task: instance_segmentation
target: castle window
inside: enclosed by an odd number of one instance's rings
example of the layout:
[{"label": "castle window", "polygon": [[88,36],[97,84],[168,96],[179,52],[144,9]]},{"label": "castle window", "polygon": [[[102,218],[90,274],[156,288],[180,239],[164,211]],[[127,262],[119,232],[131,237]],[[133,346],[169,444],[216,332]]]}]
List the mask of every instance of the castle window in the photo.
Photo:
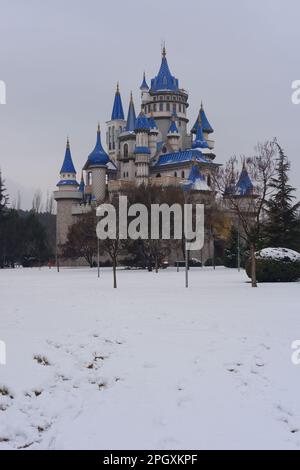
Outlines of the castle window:
[{"label": "castle window", "polygon": [[159,106],[159,110],[162,111],[163,111],[163,103],[160,103]]},{"label": "castle window", "polygon": [[173,104],[173,113],[176,114],[176,104]]},{"label": "castle window", "polygon": [[208,175],[207,178],[207,184],[210,188],[211,186],[211,175]]},{"label": "castle window", "polygon": [[175,170],[174,175],[174,177],[177,177],[177,172]]},{"label": "castle window", "polygon": [[166,110],[169,111],[170,111],[170,103],[167,103],[166,106]]},{"label": "castle window", "polygon": [[157,109],[156,104],[156,102],[153,106],[154,113],[155,112],[156,112]]},{"label": "castle window", "polygon": [[125,144],[124,147],[124,158],[127,158],[128,156],[128,144]]},{"label": "castle window", "polygon": [[167,151],[167,147],[165,146],[163,146],[162,151],[164,153],[168,152]]},{"label": "castle window", "polygon": [[167,100],[170,100],[170,96],[167,96]]},{"label": "castle window", "polygon": [[157,178],[161,177],[161,174],[159,172],[156,176]]},{"label": "castle window", "polygon": [[88,172],[88,185],[91,186],[92,184],[92,172]]},{"label": "castle window", "polygon": [[182,112],[182,106],[183,105],[179,104],[179,112]]},{"label": "castle window", "polygon": [[184,169],[181,173],[181,177],[184,179],[185,178],[185,174]]}]

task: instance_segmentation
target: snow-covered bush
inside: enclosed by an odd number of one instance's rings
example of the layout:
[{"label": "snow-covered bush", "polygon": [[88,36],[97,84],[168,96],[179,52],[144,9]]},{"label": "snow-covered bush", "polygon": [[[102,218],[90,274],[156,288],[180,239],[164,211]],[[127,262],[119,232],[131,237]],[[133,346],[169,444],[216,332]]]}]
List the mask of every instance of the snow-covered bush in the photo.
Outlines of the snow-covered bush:
[{"label": "snow-covered bush", "polygon": [[[291,282],[300,280],[300,255],[298,252],[284,248],[266,248],[256,253],[256,273],[258,282]],[[251,264],[249,260],[246,265],[246,270],[247,274],[251,279]]]}]

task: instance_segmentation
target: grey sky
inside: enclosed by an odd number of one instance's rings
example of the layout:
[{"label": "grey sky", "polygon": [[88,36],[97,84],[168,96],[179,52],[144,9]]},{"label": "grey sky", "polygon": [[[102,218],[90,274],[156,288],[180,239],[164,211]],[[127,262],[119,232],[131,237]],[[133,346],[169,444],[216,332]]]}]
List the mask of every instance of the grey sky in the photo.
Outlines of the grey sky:
[{"label": "grey sky", "polygon": [[291,103],[291,82],[300,78],[299,46],[300,42],[300,0],[185,0],[152,0],[148,2],[133,0],[108,2],[100,0],[0,0],[0,79],[7,83],[7,105],[0,105],[0,165],[5,177],[25,187],[40,188],[45,192],[54,189],[64,154],[66,137],[70,135],[72,154],[78,172],[95,144],[97,121],[105,131],[105,121],[110,117],[116,83],[119,79],[123,103],[126,113],[131,88],[134,92],[136,111],[139,109],[139,89],[144,69],[149,80],[159,70],[161,41],[166,40],[167,56],[172,73],[179,78],[181,86],[189,91],[189,118],[194,122],[202,99],[209,119],[215,130],[217,160],[223,162],[233,154],[250,154],[257,141],[277,136],[292,162],[292,183],[299,187],[300,171],[300,107]]}]

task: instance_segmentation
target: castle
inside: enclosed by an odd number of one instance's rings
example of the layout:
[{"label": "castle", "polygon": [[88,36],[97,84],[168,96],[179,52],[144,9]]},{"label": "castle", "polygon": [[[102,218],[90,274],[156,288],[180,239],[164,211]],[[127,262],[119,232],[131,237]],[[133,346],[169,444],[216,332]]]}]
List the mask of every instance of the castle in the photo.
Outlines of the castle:
[{"label": "castle", "polygon": [[[57,246],[65,243],[69,228],[80,215],[90,211],[104,200],[108,195],[119,194],[141,184],[151,184],[165,186],[178,186],[190,180],[194,191],[206,198],[214,194],[213,175],[219,165],[215,161],[213,130],[202,104],[193,126],[189,132],[187,112],[189,106],[188,99],[188,92],[179,86],[179,81],[170,71],[164,46],[162,52],[161,65],[158,73],[148,85],[145,74],[140,87],[141,95],[141,110],[137,117],[131,93],[126,120],[118,83],[115,94],[111,118],[107,123],[106,141],[107,151],[103,148],[99,124],[95,148],[89,155],[82,169],[81,180],[78,184],[76,172],[72,159],[69,140],[67,144],[64,161],[60,172],[60,180],[57,185],[58,190],[54,192],[54,197],[57,202]],[[245,184],[245,178],[242,178],[241,185]]]}]

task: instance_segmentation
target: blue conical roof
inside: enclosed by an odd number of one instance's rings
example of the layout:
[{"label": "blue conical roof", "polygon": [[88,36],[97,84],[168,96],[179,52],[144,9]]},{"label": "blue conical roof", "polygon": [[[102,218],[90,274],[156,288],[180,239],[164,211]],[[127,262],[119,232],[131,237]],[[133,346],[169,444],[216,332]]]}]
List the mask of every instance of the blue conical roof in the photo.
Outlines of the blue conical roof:
[{"label": "blue conical roof", "polygon": [[141,85],[140,88],[141,91],[145,90],[149,90],[149,87],[146,81],[146,76],[144,71],[143,78],[143,80]]},{"label": "blue conical roof", "polygon": [[151,91],[168,90],[173,91],[177,91],[179,87],[178,79],[177,79],[171,74],[166,57],[166,51],[165,46],[163,49],[161,66],[158,74],[155,78],[151,80]]},{"label": "blue conical roof", "polygon": [[69,139],[67,139],[67,143],[66,148],[65,155],[64,159],[63,164],[60,171],[61,174],[64,173],[76,174],[76,172],[72,159],[70,147]]},{"label": "blue conical roof", "polygon": [[149,132],[150,130],[150,125],[148,120],[144,112],[145,111],[141,111],[137,119],[136,118],[135,128],[135,132]]},{"label": "blue conical roof", "polygon": [[104,151],[103,146],[102,148],[101,137],[100,127],[98,124],[97,136],[96,145],[92,153],[89,155],[88,160],[86,165],[87,167],[92,166],[101,166],[105,165],[109,162],[109,158],[108,154]]},{"label": "blue conical roof", "polygon": [[117,84],[117,89],[115,95],[114,103],[112,113],[111,120],[124,120],[124,115],[121,97],[119,89],[119,84]]},{"label": "blue conical roof", "polygon": [[236,194],[242,196],[252,195],[254,187],[249,175],[244,162],[243,167],[239,179],[236,186]]},{"label": "blue conical roof", "polygon": [[198,126],[199,119],[199,115],[202,123],[202,127],[203,131],[209,134],[209,133],[213,133],[214,131],[208,120],[205,112],[203,106],[202,102],[201,104],[201,109],[200,109],[198,117],[192,129],[192,133],[194,133],[196,134]]},{"label": "blue conical roof", "polygon": [[176,133],[179,134],[179,133],[175,120],[172,120],[171,125],[169,129],[168,134],[172,134]]},{"label": "blue conical roof", "polygon": [[131,92],[130,102],[129,106],[127,119],[126,130],[128,132],[132,132],[135,130],[136,116],[134,104],[132,94]]},{"label": "blue conical roof", "polygon": [[154,118],[152,114],[148,120],[151,131],[153,130],[158,131],[158,127]]},{"label": "blue conical roof", "polygon": [[80,191],[78,192],[84,193],[85,191],[85,184],[83,176],[83,174],[82,172],[80,184],[78,190]]},{"label": "blue conical roof", "polygon": [[200,116],[198,119],[198,126],[197,130],[196,137],[192,145],[192,148],[198,148],[202,149],[209,148],[208,144],[203,135],[201,119],[200,120]]}]

